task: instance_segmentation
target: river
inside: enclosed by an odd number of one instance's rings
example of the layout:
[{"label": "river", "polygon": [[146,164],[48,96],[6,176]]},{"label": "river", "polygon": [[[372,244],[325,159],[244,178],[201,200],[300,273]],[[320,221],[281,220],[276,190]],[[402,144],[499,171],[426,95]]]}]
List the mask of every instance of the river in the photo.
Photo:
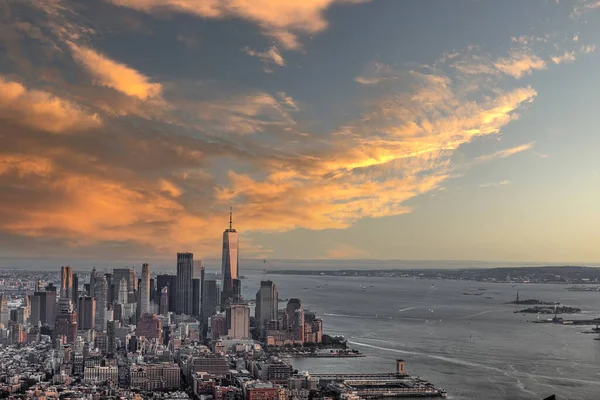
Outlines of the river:
[{"label": "river", "polygon": [[[278,287],[280,298],[300,297],[305,308],[316,312],[323,318],[325,333],[344,335],[353,347],[365,353],[368,357],[352,359],[293,359],[294,368],[311,372],[393,372],[395,358],[405,359],[408,374],[421,377],[447,390],[451,399],[541,399],[554,393],[561,399],[600,399],[600,341],[592,340],[597,335],[581,333],[590,330],[591,326],[570,326],[528,323],[537,315],[512,313],[516,306],[501,304],[514,299],[518,289],[521,299],[534,298],[582,308],[582,313],[572,318],[592,318],[600,315],[600,294],[591,292],[569,292],[564,285],[479,283],[470,281],[426,280],[407,278],[378,278],[275,275],[249,271],[243,281],[243,296],[253,299],[262,279],[272,279]],[[462,293],[485,293],[479,297]]]}]

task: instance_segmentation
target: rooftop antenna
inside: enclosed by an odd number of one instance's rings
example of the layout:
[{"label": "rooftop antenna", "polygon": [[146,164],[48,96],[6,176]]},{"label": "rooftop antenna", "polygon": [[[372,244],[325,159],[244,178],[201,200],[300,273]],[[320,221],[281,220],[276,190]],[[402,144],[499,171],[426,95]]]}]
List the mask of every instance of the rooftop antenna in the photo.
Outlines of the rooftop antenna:
[{"label": "rooftop antenna", "polygon": [[229,220],[229,224],[230,228],[229,228],[231,231],[232,227],[232,208],[230,205]]}]

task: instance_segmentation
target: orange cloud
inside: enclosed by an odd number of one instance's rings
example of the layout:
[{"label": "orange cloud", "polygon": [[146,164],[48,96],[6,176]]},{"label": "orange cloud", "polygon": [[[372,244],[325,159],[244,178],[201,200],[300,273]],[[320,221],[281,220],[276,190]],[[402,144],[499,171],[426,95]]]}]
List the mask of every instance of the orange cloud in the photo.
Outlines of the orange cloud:
[{"label": "orange cloud", "polygon": [[75,59],[90,73],[95,80],[95,84],[108,87],[118,91],[128,96],[134,97],[141,100],[145,100],[155,98],[160,98],[162,91],[162,84],[150,82],[148,78],[129,66],[121,64],[90,48],[76,45],[75,43],[69,41],[69,46]]},{"label": "orange cloud", "polygon": [[8,80],[0,75],[0,118],[5,119],[17,124],[54,133],[62,133],[74,130],[85,129],[100,126],[102,122],[101,118],[95,114],[91,114],[75,103],[42,90],[28,89],[20,83]]},{"label": "orange cloud", "polygon": [[371,0],[295,0],[291,1],[269,0],[232,0],[228,1],[212,0],[105,0],[119,6],[127,7],[147,12],[161,12],[165,10],[195,15],[206,18],[217,18],[221,19],[235,17],[252,21],[261,27],[265,34],[275,37],[286,49],[296,49],[300,47],[297,35],[299,33],[318,33],[327,28],[328,24],[324,15],[326,10],[335,4],[367,2]]},{"label": "orange cloud", "polygon": [[278,93],[279,99],[267,93],[255,91],[248,94],[238,95],[228,98],[182,105],[193,113],[194,117],[198,119],[203,129],[208,127],[233,133],[244,134],[261,132],[270,127],[282,128],[295,125],[295,121],[289,113],[298,109],[294,100],[283,92]]},{"label": "orange cloud", "polygon": [[559,64],[565,62],[571,62],[575,61],[575,52],[565,52],[561,55],[560,55],[552,57],[552,61],[556,64]]},{"label": "orange cloud", "polygon": [[480,156],[475,158],[474,162],[481,163],[503,158],[506,158],[519,153],[530,150],[532,147],[533,149],[534,142],[533,142],[507,149],[501,150],[493,153]]},{"label": "orange cloud", "polygon": [[285,59],[283,57],[280,53],[277,47],[274,45],[267,50],[263,52],[258,52],[253,50],[249,48],[245,48],[244,52],[251,56],[259,58],[262,61],[267,64],[274,64],[282,67],[286,65]]},{"label": "orange cloud", "polygon": [[547,66],[546,62],[539,57],[525,50],[513,50],[509,56],[497,59],[494,65],[498,70],[507,75],[513,76],[513,77],[518,79],[525,75],[530,74],[534,70],[538,70],[545,69]]}]

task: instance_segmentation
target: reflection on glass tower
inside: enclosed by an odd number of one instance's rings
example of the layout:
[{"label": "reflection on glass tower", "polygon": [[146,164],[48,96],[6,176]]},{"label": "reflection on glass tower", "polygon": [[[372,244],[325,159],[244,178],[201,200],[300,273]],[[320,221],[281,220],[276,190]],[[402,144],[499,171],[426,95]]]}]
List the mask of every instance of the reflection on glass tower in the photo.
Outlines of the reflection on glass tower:
[{"label": "reflection on glass tower", "polygon": [[229,229],[224,230],[223,237],[222,266],[222,288],[221,307],[224,311],[227,305],[231,303],[234,296],[234,280],[238,278],[238,266],[239,260],[238,243],[238,234],[236,230],[232,228],[232,210],[230,207],[230,214]]}]

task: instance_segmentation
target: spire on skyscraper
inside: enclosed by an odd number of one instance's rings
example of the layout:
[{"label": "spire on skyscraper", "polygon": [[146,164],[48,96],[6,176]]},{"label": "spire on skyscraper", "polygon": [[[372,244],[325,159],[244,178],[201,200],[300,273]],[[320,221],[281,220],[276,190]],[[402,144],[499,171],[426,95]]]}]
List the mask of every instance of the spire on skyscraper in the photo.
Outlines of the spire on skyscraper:
[{"label": "spire on skyscraper", "polygon": [[232,206],[230,206],[230,211],[229,215],[230,213],[229,217],[230,215],[229,222],[229,228],[231,231],[232,227]]}]

